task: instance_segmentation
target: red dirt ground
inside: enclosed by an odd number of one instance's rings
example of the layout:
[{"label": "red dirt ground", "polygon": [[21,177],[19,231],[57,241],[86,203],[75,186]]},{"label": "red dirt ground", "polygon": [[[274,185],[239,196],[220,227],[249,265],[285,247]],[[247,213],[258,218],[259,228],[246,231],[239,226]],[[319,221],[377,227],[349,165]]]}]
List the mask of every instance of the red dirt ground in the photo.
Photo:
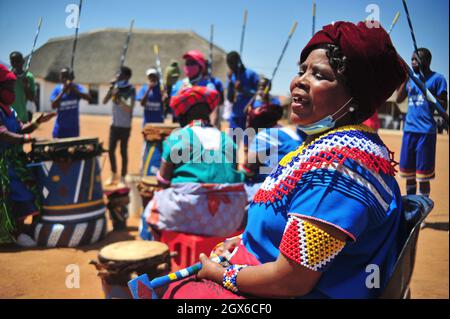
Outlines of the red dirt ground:
[{"label": "red dirt ground", "polygon": [[[77,248],[63,248],[45,249],[39,248],[27,250],[15,249],[0,249],[0,298],[104,298],[99,279],[93,266],[89,265],[89,261],[96,258],[99,249],[112,242],[137,238],[138,216],[134,215],[129,218],[128,225],[128,231],[118,232],[110,232],[104,240],[96,244]],[[412,298],[449,298],[449,243],[448,232],[425,227],[420,234],[415,269],[411,284]],[[448,195],[449,183],[449,142],[448,135],[438,137],[437,150],[436,180],[432,182],[431,198],[435,201],[435,208],[427,220],[428,223],[449,223],[449,199]],[[93,116],[81,115],[81,135],[86,137],[97,136],[107,145],[109,131],[110,117],[104,116]],[[142,118],[134,118],[129,150],[129,173],[138,175],[141,162],[141,151],[143,139],[140,133]],[[387,131],[381,131],[381,136],[389,148],[395,152],[395,159],[399,160],[402,133]],[[74,263],[80,267],[80,288],[66,288],[65,282],[68,275],[66,267]],[[34,136],[45,138],[50,137],[53,122],[41,126]],[[109,163],[105,155],[105,162],[101,178],[106,179],[109,174]],[[399,180],[402,192],[405,193],[404,181]],[[109,230],[113,229],[109,223]]]}]

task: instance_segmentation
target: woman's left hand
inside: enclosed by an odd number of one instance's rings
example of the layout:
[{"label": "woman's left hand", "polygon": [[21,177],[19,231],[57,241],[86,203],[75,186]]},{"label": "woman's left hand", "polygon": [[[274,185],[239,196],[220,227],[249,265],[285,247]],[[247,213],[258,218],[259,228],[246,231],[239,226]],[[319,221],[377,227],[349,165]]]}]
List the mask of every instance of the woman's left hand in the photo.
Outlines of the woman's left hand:
[{"label": "woman's left hand", "polygon": [[223,274],[226,268],[225,268],[219,264],[210,260],[205,254],[200,254],[200,255],[199,259],[202,264],[202,268],[197,275],[198,280],[199,279],[206,279],[211,280],[217,283],[222,283],[223,278]]},{"label": "woman's left hand", "polygon": [[37,123],[40,124],[44,123],[48,121],[55,116],[56,116],[56,112],[52,112],[50,113],[41,113],[37,119],[36,120]]}]

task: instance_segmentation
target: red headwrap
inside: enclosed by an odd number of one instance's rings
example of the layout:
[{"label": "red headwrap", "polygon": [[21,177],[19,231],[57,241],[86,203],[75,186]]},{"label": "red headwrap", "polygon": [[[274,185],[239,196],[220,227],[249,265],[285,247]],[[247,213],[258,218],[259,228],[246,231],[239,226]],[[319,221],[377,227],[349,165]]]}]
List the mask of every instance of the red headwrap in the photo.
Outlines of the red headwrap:
[{"label": "red headwrap", "polygon": [[206,60],[202,52],[201,52],[197,50],[192,50],[187,52],[183,55],[183,59],[187,59],[189,58],[195,61],[201,66],[202,70],[202,72],[205,72],[206,70]]},{"label": "red headwrap", "polygon": [[349,87],[354,98],[358,101],[361,108],[367,108],[366,118],[370,117],[392,94],[406,78],[406,69],[403,61],[398,55],[393,45],[389,36],[381,26],[377,27],[367,27],[365,23],[360,22],[356,25],[349,22],[337,22],[333,24],[325,26],[322,30],[316,33],[301,52],[301,63],[305,61],[312,50],[320,44],[332,44],[338,46],[347,59],[345,73]]},{"label": "red headwrap", "polygon": [[215,90],[206,87],[195,86],[187,88],[181,90],[178,95],[172,97],[170,102],[170,106],[173,110],[176,117],[187,112],[193,105],[204,103],[209,105],[211,112],[216,108],[219,103],[219,93]]},{"label": "red headwrap", "polygon": [[[3,89],[1,89],[0,92],[0,107],[6,112],[8,116],[12,113],[9,107],[14,101],[15,96],[14,92]],[[2,64],[0,64],[0,83],[3,82],[10,81],[14,81],[17,79],[15,74]]]}]

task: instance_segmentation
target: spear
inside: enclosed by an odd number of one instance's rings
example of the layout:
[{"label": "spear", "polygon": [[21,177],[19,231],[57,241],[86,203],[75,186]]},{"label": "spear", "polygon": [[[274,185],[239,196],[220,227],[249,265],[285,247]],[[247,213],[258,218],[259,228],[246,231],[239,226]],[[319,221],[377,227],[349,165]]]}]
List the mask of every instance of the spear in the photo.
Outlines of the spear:
[{"label": "spear", "polygon": [[387,33],[390,34],[392,31],[400,16],[400,11],[398,11],[395,16],[389,29]]},{"label": "spear", "polygon": [[315,33],[315,29],[316,15],[316,1],[314,0],[313,3],[313,9],[312,26],[312,35],[316,34]]},{"label": "spear", "polygon": [[241,34],[240,51],[239,51],[241,58],[242,56],[243,49],[245,34],[247,21],[248,11],[246,10],[245,9],[244,16],[242,30]]},{"label": "spear", "polygon": [[30,67],[32,58],[37,40],[39,35],[42,23],[42,18],[43,17],[39,18],[38,25],[35,36],[31,52],[28,58],[26,66],[24,73],[25,74],[27,73]]},{"label": "spear", "polygon": [[208,71],[210,79],[212,77],[213,69],[213,43],[214,29],[214,25],[212,24],[210,28],[210,32],[209,55],[209,69]]},{"label": "spear", "polygon": [[79,27],[80,23],[81,12],[82,8],[82,1],[84,0],[80,0],[79,3],[79,7],[77,20],[75,32],[75,35],[73,43],[71,59],[70,67],[70,71],[73,77],[74,71],[74,61],[77,43]]},{"label": "spear", "polygon": [[[431,103],[442,118],[443,118],[447,125],[449,125],[449,119],[448,115],[445,110],[433,94],[428,90],[426,86],[421,79],[417,78],[412,70],[406,62],[405,63],[407,67],[409,75],[411,80],[418,86],[424,96],[426,97],[427,101]],[[409,27],[414,47],[414,51],[419,65],[420,75],[422,79],[425,79],[422,68],[422,64],[419,57],[417,44],[412,24],[408,8],[405,0],[402,0],[404,9],[406,14]]]},{"label": "spear", "polygon": [[[285,53],[289,43],[297,27],[298,23],[299,22],[295,21],[291,29],[286,42],[283,48],[280,56],[278,60],[275,68],[273,71],[270,82],[272,82],[276,74],[283,57]],[[267,85],[265,89],[265,94],[267,94],[269,90],[269,85]]]},{"label": "spear", "polygon": [[154,53],[156,57],[156,64],[159,75],[160,80],[160,84],[163,89],[164,87],[164,82],[162,72],[160,59],[159,52],[159,47],[156,43],[154,46]]},{"label": "spear", "polygon": [[120,58],[119,67],[119,71],[123,66],[125,61],[129,43],[131,36],[134,23],[134,19],[132,19],[130,23],[130,25],[129,30],[127,34],[122,52],[122,54]]}]

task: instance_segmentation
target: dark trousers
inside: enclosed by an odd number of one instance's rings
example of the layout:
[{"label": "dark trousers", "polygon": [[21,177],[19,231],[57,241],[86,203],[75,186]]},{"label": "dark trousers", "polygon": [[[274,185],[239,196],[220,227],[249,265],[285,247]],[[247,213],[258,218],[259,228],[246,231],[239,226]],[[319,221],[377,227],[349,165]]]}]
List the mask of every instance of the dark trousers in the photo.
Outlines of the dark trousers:
[{"label": "dark trousers", "polygon": [[117,173],[117,166],[115,154],[115,151],[118,141],[120,141],[120,150],[122,161],[122,167],[121,176],[125,177],[127,173],[127,165],[128,161],[127,150],[128,142],[130,135],[131,128],[129,128],[110,126],[109,150],[109,156],[111,167],[112,173]]}]

